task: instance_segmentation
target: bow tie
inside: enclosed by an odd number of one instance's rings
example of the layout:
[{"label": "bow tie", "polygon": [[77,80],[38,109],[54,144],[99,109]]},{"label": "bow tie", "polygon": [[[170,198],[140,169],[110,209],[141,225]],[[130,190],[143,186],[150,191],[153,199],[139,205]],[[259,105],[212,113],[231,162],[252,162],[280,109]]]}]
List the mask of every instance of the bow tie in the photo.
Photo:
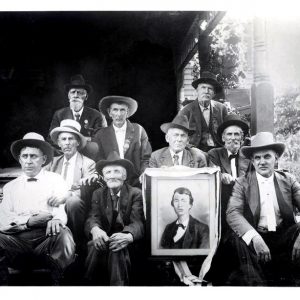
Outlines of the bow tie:
[{"label": "bow tie", "polygon": [[177,230],[180,226],[182,229],[185,229],[185,226],[183,224],[179,223],[177,225],[176,223],[176,228]]},{"label": "bow tie", "polygon": [[230,154],[228,158],[229,160],[234,159],[236,159],[238,156],[238,154]]},{"label": "bow tie", "polygon": [[28,177],[27,182],[35,182],[39,179],[35,178],[29,178]]}]

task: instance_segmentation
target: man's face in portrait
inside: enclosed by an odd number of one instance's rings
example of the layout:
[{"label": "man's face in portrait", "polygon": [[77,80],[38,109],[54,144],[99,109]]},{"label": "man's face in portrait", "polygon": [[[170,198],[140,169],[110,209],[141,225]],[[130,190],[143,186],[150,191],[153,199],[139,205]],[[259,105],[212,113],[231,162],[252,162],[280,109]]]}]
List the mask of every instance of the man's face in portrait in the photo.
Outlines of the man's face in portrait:
[{"label": "man's face in portrait", "polygon": [[126,170],[124,167],[116,165],[111,165],[104,167],[102,171],[104,179],[108,187],[109,188],[115,190],[120,190],[123,185],[123,184],[127,177]]},{"label": "man's face in portrait", "polygon": [[198,100],[199,101],[200,101],[205,104],[203,105],[206,107],[209,105],[210,101],[215,95],[215,90],[213,85],[206,83],[200,83],[197,88]]},{"label": "man's face in portrait", "polygon": [[46,158],[47,158],[40,149],[36,148],[28,147],[24,147],[26,148],[21,149],[19,157],[19,162],[24,173],[29,177],[33,177],[37,175],[41,170],[42,169],[42,165],[46,162]]},{"label": "man's face in portrait", "polygon": [[72,133],[67,132],[63,132],[59,134],[57,141],[58,145],[61,149],[64,154],[68,159],[72,157],[77,151],[77,147],[78,148],[80,144],[78,140],[76,135]]},{"label": "man's face in portrait", "polygon": [[240,127],[232,125],[224,129],[222,136],[222,140],[224,143],[224,147],[232,153],[237,153],[241,145],[243,137],[243,132]]},{"label": "man's face in portrait", "polygon": [[276,163],[278,158],[276,152],[272,150],[260,150],[262,151],[257,151],[253,153],[252,158],[252,162],[254,166],[257,173],[264,177],[269,177],[274,173],[275,163]]},{"label": "man's face in portrait", "polygon": [[176,153],[183,151],[187,144],[189,140],[187,132],[181,129],[175,128],[170,128],[167,133],[166,136],[166,140],[169,144],[170,149]]},{"label": "man's face in portrait", "polygon": [[82,109],[84,105],[84,101],[87,99],[88,95],[86,90],[82,88],[71,88],[68,93],[69,102],[70,104],[70,108],[76,112],[78,112]]},{"label": "man's face in portrait", "polygon": [[176,192],[174,195],[173,200],[173,205],[175,212],[176,213],[178,217],[185,216],[189,215],[189,212],[192,207],[192,206],[190,203],[190,196],[186,194],[180,194]]},{"label": "man's face in portrait", "polygon": [[128,116],[128,106],[125,104],[112,103],[108,111],[109,115],[112,119],[114,125],[119,128],[123,126]]}]

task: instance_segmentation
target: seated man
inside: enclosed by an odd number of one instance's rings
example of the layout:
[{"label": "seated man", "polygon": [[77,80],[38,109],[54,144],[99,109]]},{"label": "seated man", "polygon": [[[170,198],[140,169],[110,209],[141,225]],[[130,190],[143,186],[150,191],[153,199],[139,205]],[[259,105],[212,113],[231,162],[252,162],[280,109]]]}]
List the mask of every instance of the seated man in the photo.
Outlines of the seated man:
[{"label": "seated man", "polygon": [[193,205],[194,200],[190,190],[183,187],[175,189],[172,199],[171,203],[177,216],[177,220],[167,225],[163,233],[160,244],[162,248],[175,249],[209,248],[209,229],[207,225],[199,221],[190,215],[190,211]]},{"label": "seated man", "polygon": [[231,284],[238,285],[275,285],[273,280],[284,278],[292,280],[299,280],[300,248],[300,224],[295,222],[294,207],[300,208],[300,185],[289,173],[274,170],[279,157],[283,154],[285,147],[284,143],[276,143],[271,132],[259,132],[252,138],[251,146],[241,147],[242,154],[251,160],[255,169],[243,176],[238,178],[234,186],[227,210],[227,222],[234,232],[233,237],[233,243],[236,247],[239,261],[237,268],[231,275]]},{"label": "seated man", "polygon": [[143,209],[142,196],[140,189],[132,187],[124,182],[126,178],[134,175],[134,168],[132,163],[126,159],[120,159],[116,152],[112,152],[107,159],[97,162],[96,167],[99,174],[103,174],[107,187],[99,188],[93,193],[92,202],[92,207],[85,227],[86,233],[91,240],[88,244],[88,254],[86,260],[86,270],[85,277],[89,282],[99,284],[99,278],[108,273],[109,285],[129,285],[129,273],[131,265],[131,257],[129,253],[130,244],[136,245],[136,243],[144,237],[145,227],[145,221]]},{"label": "seated man", "polygon": [[173,121],[169,123],[165,123],[161,125],[161,129],[165,134],[165,138],[169,146],[155,151],[151,155],[149,163],[149,167],[152,168],[168,167],[176,165],[181,165],[193,168],[197,168],[206,167],[207,163],[205,154],[200,150],[196,148],[189,148],[187,147],[189,140],[189,135],[193,134],[194,130],[191,130],[189,127],[188,121],[186,116],[176,116]]},{"label": "seated man", "polygon": [[8,280],[8,272],[7,267],[31,267],[35,262],[40,261],[46,263],[51,270],[53,284],[59,284],[65,269],[69,265],[74,261],[75,253],[75,247],[71,231],[66,227],[67,217],[63,205],[55,207],[49,204],[52,201],[63,201],[68,192],[67,186],[62,178],[57,174],[43,170],[42,166],[50,162],[53,156],[53,151],[51,145],[44,141],[43,137],[36,133],[28,133],[23,138],[12,143],[11,148],[11,152],[13,156],[21,165],[23,174],[19,177],[6,184],[3,191],[3,200],[0,206],[0,267],[1,273],[0,280],[1,284],[7,284]]},{"label": "seated man", "polygon": [[[69,189],[69,196],[66,200],[65,207],[68,218],[67,226],[71,229],[78,250],[82,245],[84,238],[84,229],[83,231],[86,213],[86,209],[88,205],[82,197],[82,186],[89,182],[89,183],[94,182],[98,179],[95,168],[95,162],[82,154],[78,151],[85,147],[87,142],[85,137],[80,132],[81,127],[79,123],[70,119],[66,119],[61,122],[60,126],[53,129],[50,134],[52,141],[59,146],[63,154],[60,156],[54,157],[50,164],[46,166],[46,170],[60,174],[66,182]],[[53,200],[49,203],[54,206],[62,204]]]}]

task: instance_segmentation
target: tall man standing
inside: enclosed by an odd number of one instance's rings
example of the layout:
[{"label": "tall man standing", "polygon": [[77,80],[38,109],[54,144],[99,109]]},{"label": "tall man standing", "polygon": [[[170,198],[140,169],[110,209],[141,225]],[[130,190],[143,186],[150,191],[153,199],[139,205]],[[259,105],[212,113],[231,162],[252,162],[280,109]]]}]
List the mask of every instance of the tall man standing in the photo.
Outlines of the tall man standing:
[{"label": "tall man standing", "polygon": [[209,72],[204,72],[202,73],[200,78],[192,82],[192,86],[197,90],[198,98],[191,103],[185,106],[182,110],[177,113],[181,116],[186,115],[189,123],[189,128],[195,131],[193,135],[190,138],[190,143],[200,149],[206,152],[211,149],[217,147],[222,146],[221,142],[218,138],[217,133],[218,126],[223,122],[225,117],[227,114],[227,110],[226,106],[216,101],[212,100],[217,93],[222,93],[223,89],[216,79],[216,76]]}]

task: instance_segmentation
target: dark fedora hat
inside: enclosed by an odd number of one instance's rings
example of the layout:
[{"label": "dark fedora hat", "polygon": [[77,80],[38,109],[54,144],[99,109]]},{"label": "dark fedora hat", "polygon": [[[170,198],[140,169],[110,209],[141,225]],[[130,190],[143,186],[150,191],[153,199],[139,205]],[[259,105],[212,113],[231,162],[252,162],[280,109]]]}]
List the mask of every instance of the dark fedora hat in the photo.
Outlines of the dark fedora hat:
[{"label": "dark fedora hat", "polygon": [[34,132],[31,132],[24,135],[23,139],[22,139],[15,141],[11,144],[10,150],[13,156],[18,162],[19,160],[20,151],[25,147],[31,147],[40,149],[43,153],[43,154],[47,156],[46,162],[43,165],[43,166],[48,164],[52,161],[54,153],[52,146],[47,142],[44,140],[43,136],[39,134]]},{"label": "dark fedora hat", "polygon": [[204,72],[200,73],[200,78],[197,79],[192,82],[192,86],[196,89],[200,83],[207,83],[212,85],[215,89],[215,94],[217,94],[224,95],[224,91],[222,86],[221,85],[217,80],[217,79],[216,75],[208,71],[202,71]]},{"label": "dark fedora hat", "polygon": [[223,123],[221,123],[217,130],[217,134],[220,140],[222,140],[222,136],[223,132],[227,127],[235,125],[236,126],[240,127],[244,133],[244,137],[245,136],[248,134],[249,128],[248,124],[241,119],[237,114],[228,114],[224,119]]},{"label": "dark fedora hat", "polygon": [[113,165],[116,166],[121,166],[125,168],[127,172],[127,178],[129,178],[135,175],[137,175],[135,172],[132,162],[126,159],[121,159],[120,157],[116,151],[112,151],[108,156],[106,160],[101,160],[96,163],[96,169],[99,174],[103,174],[102,173],[104,167]]},{"label": "dark fedora hat", "polygon": [[285,149],[285,144],[281,143],[278,143],[274,141],[274,137],[272,133],[270,132],[259,132],[251,138],[251,146],[245,146],[241,148],[241,151],[243,155],[247,158],[251,158],[253,153],[256,151],[267,150],[267,149],[275,151],[278,155],[280,157],[283,153]]},{"label": "dark fedora hat", "polygon": [[99,102],[99,109],[103,114],[107,114],[107,110],[110,106],[111,104],[116,103],[122,103],[128,106],[128,117],[132,116],[136,111],[138,107],[138,105],[137,101],[132,98],[124,96],[110,95],[112,96],[107,96],[102,98]]},{"label": "dark fedora hat", "polygon": [[166,133],[171,128],[176,128],[181,129],[187,132],[189,136],[195,132],[195,130],[189,128],[189,125],[188,120],[186,115],[179,115],[175,117],[172,122],[162,124],[160,127],[163,132]]},{"label": "dark fedora hat", "polygon": [[88,93],[92,92],[92,86],[86,83],[86,82],[84,78],[81,74],[77,74],[73,76],[72,76],[69,83],[64,86],[66,91],[68,92],[71,88],[80,88],[85,89]]}]

